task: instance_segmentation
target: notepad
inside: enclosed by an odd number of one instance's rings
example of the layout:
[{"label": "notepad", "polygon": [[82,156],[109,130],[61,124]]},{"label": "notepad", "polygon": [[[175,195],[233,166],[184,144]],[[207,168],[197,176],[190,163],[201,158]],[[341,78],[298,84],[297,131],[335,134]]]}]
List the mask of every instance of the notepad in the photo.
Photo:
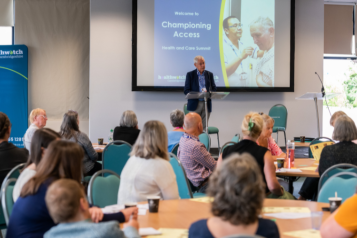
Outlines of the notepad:
[{"label": "notepad", "polygon": [[294,168],[296,169],[280,168],[282,169],[279,169],[275,172],[277,173],[281,172],[279,173],[286,172],[302,172],[302,170],[298,169]]},{"label": "notepad", "polygon": [[159,230],[162,234],[159,236],[151,236],[153,235],[146,237],[149,238],[188,238],[188,230],[186,229],[178,229],[164,228],[160,228]]},{"label": "notepad", "polygon": [[309,170],[314,171],[318,168],[316,167],[305,167],[300,169],[305,170]]},{"label": "notepad", "polygon": [[282,234],[298,238],[321,238],[321,235],[319,230],[307,229],[309,230],[304,230],[288,232],[285,232]]},{"label": "notepad", "polygon": [[311,212],[309,208],[307,207],[264,207],[263,209],[263,213],[308,213],[310,214]]},{"label": "notepad", "polygon": [[151,227],[147,227],[149,228],[139,228],[139,235],[142,236],[160,235],[163,233]]},{"label": "notepad", "polygon": [[214,200],[213,199],[212,197],[203,197],[199,198],[196,198],[190,199],[191,201],[200,202],[206,203],[210,203]]},{"label": "notepad", "polygon": [[264,216],[277,218],[280,219],[293,219],[310,218],[311,216],[311,214],[309,213],[265,213]]}]

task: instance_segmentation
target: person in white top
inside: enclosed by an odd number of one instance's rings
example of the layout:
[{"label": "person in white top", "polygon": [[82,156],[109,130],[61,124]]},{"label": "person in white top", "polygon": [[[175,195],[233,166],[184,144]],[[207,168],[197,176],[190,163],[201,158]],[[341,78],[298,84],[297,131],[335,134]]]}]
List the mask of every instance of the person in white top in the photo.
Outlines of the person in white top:
[{"label": "person in white top", "polygon": [[31,155],[31,142],[35,131],[42,128],[46,126],[47,118],[46,112],[44,109],[36,108],[38,109],[33,109],[30,114],[29,119],[31,124],[27,130],[24,136],[24,145],[25,147],[29,152]]},{"label": "person in white top", "polygon": [[242,87],[247,86],[251,86],[249,80],[250,77],[249,62],[247,61],[247,57],[258,53],[251,47],[244,47],[243,42],[240,40],[242,36],[243,32],[242,25],[238,18],[234,16],[230,16],[225,18],[223,22],[224,35],[223,36],[223,46],[224,58],[229,85],[230,86],[238,86]]},{"label": "person in white top", "polygon": [[255,44],[257,44],[260,50],[264,51],[264,55],[259,61],[256,68],[255,67],[256,82],[259,87],[274,87],[274,43],[275,31],[273,22],[270,18],[266,17],[260,17],[253,22],[250,27],[250,32]]},{"label": "person in white top", "polygon": [[42,159],[49,144],[53,141],[60,139],[60,134],[48,128],[43,128],[35,131],[32,138],[31,149],[32,152],[29,157],[24,170],[20,174],[15,184],[13,191],[13,199],[16,203],[16,201],[20,195],[22,188],[36,173],[36,168]]},{"label": "person in white top", "polygon": [[118,196],[118,204],[122,204],[129,203],[147,201],[147,196],[158,196],[165,200],[174,199],[179,199],[178,188],[174,171],[169,162],[169,156],[167,148],[168,144],[167,131],[163,123],[158,121],[147,121],[145,125],[132,149],[131,156],[124,167],[120,177],[121,178]]}]

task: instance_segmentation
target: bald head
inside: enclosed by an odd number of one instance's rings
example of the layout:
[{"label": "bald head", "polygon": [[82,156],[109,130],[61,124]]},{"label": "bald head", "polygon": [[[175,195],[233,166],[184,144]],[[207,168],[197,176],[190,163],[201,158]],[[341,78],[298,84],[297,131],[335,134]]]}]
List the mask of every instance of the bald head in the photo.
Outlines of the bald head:
[{"label": "bald head", "polygon": [[201,134],[203,129],[202,124],[202,120],[200,115],[194,112],[191,112],[187,114],[184,119],[184,126],[187,133],[192,135],[197,136]]}]

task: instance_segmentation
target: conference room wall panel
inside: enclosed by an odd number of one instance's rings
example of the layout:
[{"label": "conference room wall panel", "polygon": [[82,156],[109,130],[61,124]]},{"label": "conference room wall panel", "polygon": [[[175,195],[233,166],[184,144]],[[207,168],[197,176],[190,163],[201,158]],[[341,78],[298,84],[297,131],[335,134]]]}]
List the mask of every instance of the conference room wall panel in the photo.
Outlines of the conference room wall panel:
[{"label": "conference room wall panel", "polygon": [[[123,111],[132,110],[136,112],[141,129],[147,120],[159,120],[165,123],[167,129],[172,130],[169,119],[169,114],[174,108],[182,109],[185,102],[184,93],[150,92],[131,92],[131,56],[132,8],[131,1],[125,0],[91,0],[90,35],[90,85],[89,126],[90,139],[94,141],[101,137],[107,138],[110,130],[119,124],[120,117]],[[231,93],[224,101],[213,101],[213,111],[208,125],[219,127],[221,145],[232,138],[237,133],[241,133],[240,126],[244,115],[250,111],[263,112],[267,113],[274,104],[284,104],[287,108],[289,113],[288,117],[287,134],[288,139],[301,135],[317,137],[316,114],[313,101],[299,101],[295,99],[307,92],[318,92],[321,88],[320,82],[316,76],[315,71],[323,76],[324,24],[324,0],[296,0],[295,39],[295,92],[287,93]],[[318,101],[319,115],[322,116],[322,102]],[[217,147],[216,137],[212,135],[212,146]],[[279,137],[279,144],[284,145],[282,132]]]}]

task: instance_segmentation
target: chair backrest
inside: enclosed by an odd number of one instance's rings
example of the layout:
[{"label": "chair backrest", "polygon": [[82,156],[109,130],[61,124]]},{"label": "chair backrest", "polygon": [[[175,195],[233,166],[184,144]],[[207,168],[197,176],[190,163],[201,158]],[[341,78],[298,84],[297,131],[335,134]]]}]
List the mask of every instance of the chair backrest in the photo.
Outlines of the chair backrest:
[{"label": "chair backrest", "polygon": [[232,139],[231,141],[237,143],[240,141],[240,134],[236,134]]},{"label": "chair backrest", "polygon": [[188,103],[184,104],[183,109],[185,115],[189,113],[189,111],[187,109],[187,104]]},{"label": "chair backrest", "polygon": [[287,124],[287,120],[288,114],[287,108],[284,105],[280,104],[275,104],[269,111],[269,116],[274,119],[275,123],[274,122],[274,127],[279,127],[286,128]]},{"label": "chair backrest", "polygon": [[173,148],[171,152],[172,153],[176,156],[177,156],[179,145],[179,143],[177,143]]},{"label": "chair backrest", "polygon": [[236,144],[238,143],[231,141],[226,143],[222,146],[222,147],[219,154],[221,155],[224,151],[224,149],[225,149],[229,146]]},{"label": "chair backrest", "polygon": [[204,144],[208,152],[209,150],[210,152],[210,143],[211,145],[210,137],[207,133],[203,133],[199,135],[199,138],[200,142]]},{"label": "chair backrest", "polygon": [[[342,202],[343,202],[347,199],[355,194],[357,183],[357,174],[349,172],[342,172],[334,175],[326,181],[324,185],[319,192],[318,197],[318,202],[322,202],[327,203],[329,202],[328,198],[333,197],[335,197],[335,192],[337,192],[338,196],[342,198]],[[342,176],[347,176],[348,175],[351,177],[347,179],[342,178]]]},{"label": "chair backrest", "polygon": [[13,178],[17,179],[18,178],[20,174],[20,170],[25,166],[25,163],[21,163],[23,164],[19,164],[9,171],[9,172],[4,179],[2,183],[1,188],[3,187],[8,179]]},{"label": "chair backrest", "polygon": [[[322,187],[327,180],[334,175],[343,172],[357,173],[357,166],[352,164],[343,163],[341,164],[337,164],[327,169],[320,177],[318,188],[318,193]],[[341,177],[345,179],[352,177],[351,176],[347,175],[345,175]]]},{"label": "chair backrest", "polygon": [[[313,139],[310,144],[310,146],[316,144],[324,142],[331,141],[333,142],[333,140],[327,137],[320,137]],[[309,158],[313,158],[312,152],[309,146]]]},{"label": "chair backrest", "polygon": [[[120,179],[119,175],[112,171],[108,170],[100,170],[93,175],[89,183],[87,192],[88,196],[89,202],[93,205],[103,208],[110,205],[117,204],[118,194],[120,183]],[[100,176],[100,175],[105,173],[109,176],[104,177]]]},{"label": "chair backrest", "polygon": [[2,194],[1,198],[2,210],[4,215],[5,221],[8,226],[9,223],[9,219],[11,215],[14,203],[13,198],[13,190],[17,179],[13,178],[9,178],[5,183],[3,187],[2,188]]},{"label": "chair backrest", "polygon": [[105,169],[113,171],[117,174],[120,175],[126,163],[130,157],[129,153],[130,154],[132,147],[131,145],[124,141],[117,140],[110,143],[104,148],[103,153],[103,164],[102,168]]},{"label": "chair backrest", "polygon": [[183,199],[193,198],[193,196],[187,177],[184,169],[181,163],[176,156],[172,153],[170,153],[170,163],[175,173],[178,187],[179,193],[180,198]]}]

